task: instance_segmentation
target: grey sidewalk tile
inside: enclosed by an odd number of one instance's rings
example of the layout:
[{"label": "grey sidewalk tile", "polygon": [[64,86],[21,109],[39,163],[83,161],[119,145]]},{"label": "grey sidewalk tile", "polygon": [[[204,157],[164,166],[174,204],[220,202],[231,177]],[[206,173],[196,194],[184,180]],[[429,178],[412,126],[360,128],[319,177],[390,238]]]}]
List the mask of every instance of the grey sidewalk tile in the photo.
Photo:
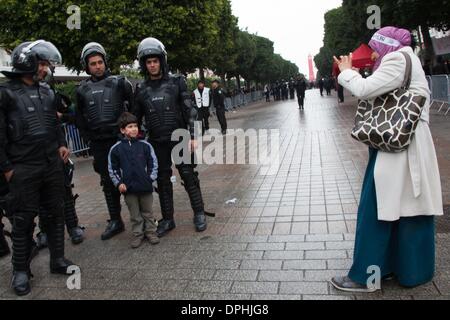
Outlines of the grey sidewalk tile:
[{"label": "grey sidewalk tile", "polygon": [[245,270],[281,270],[283,261],[279,260],[243,260],[241,264],[240,269]]},{"label": "grey sidewalk tile", "polygon": [[250,301],[252,295],[250,294],[213,294],[205,293],[202,298],[204,300],[208,300],[231,301]]},{"label": "grey sidewalk tile", "polygon": [[305,254],[305,259],[313,260],[316,259],[320,259],[318,260],[325,259],[347,259],[347,252],[344,250],[319,250],[315,251],[306,251]]},{"label": "grey sidewalk tile", "polygon": [[276,236],[270,236],[268,240],[268,242],[275,242],[273,243],[280,242],[285,242],[289,243],[296,242],[304,242],[305,240],[305,235],[278,235]]},{"label": "grey sidewalk tile", "polygon": [[233,283],[232,281],[203,281],[195,280],[189,282],[185,290],[187,292],[204,293],[228,293]]},{"label": "grey sidewalk tile", "polygon": [[326,249],[329,250],[353,250],[354,248],[354,241],[340,241],[338,242],[326,242]]},{"label": "grey sidewalk tile", "polygon": [[339,260],[333,259],[329,259],[331,260],[327,260],[327,268],[331,270],[350,270],[351,267],[353,263],[353,260],[351,259],[337,259]]},{"label": "grey sidewalk tile", "polygon": [[234,282],[234,283],[231,289],[231,293],[239,293],[264,294],[275,294],[278,292],[279,284],[278,282],[263,282],[257,281],[259,282]]},{"label": "grey sidewalk tile", "polygon": [[304,257],[304,251],[266,251],[264,254],[263,259],[266,260],[294,260],[303,259]]},{"label": "grey sidewalk tile", "polygon": [[285,244],[283,243],[249,243],[247,249],[249,251],[253,250],[256,251],[261,251],[261,250],[265,251],[272,250],[270,251],[280,250],[284,250],[285,246]]},{"label": "grey sidewalk tile", "polygon": [[292,281],[297,282],[304,281],[304,272],[302,271],[259,271],[258,281],[282,281],[287,282]]},{"label": "grey sidewalk tile", "polygon": [[297,294],[306,295],[310,294],[315,295],[328,295],[328,286],[326,282],[281,282],[280,290],[280,294]]},{"label": "grey sidewalk tile", "polygon": [[207,280],[212,279],[216,271],[212,269],[190,269],[186,268],[184,269],[173,269],[169,270],[165,269],[158,270],[155,272],[149,272],[149,270],[139,270],[136,274],[135,279],[152,279],[175,280]]},{"label": "grey sidewalk tile", "polygon": [[213,278],[214,280],[243,281],[256,281],[258,276],[258,271],[256,270],[217,270]]},{"label": "grey sidewalk tile", "polygon": [[286,246],[286,250],[325,250],[325,243],[323,242],[299,242],[297,243],[287,243]]},{"label": "grey sidewalk tile", "polygon": [[323,234],[319,235],[307,235],[306,237],[306,241],[311,242],[331,241],[340,241],[344,240],[344,238],[342,234]]},{"label": "grey sidewalk tile", "polygon": [[326,261],[324,260],[299,260],[297,261],[285,261],[283,264],[283,270],[326,270],[327,266],[326,265]]},{"label": "grey sidewalk tile", "polygon": [[305,281],[321,281],[325,282],[326,281],[330,281],[333,277],[338,276],[346,276],[348,273],[348,271],[344,270],[308,270],[306,271],[305,272]]}]

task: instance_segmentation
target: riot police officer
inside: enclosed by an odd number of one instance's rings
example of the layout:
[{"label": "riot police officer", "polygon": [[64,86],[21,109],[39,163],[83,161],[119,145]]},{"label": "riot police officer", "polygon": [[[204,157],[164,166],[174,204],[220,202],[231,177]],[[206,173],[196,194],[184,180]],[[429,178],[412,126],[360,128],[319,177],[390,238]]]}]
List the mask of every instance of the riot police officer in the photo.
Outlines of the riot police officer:
[{"label": "riot police officer", "polygon": [[[7,213],[11,216],[13,252],[12,257],[13,271],[12,286],[17,295],[26,295],[31,291],[30,282],[31,275],[30,263],[32,255],[32,231],[34,227],[34,218],[38,214],[48,233],[48,241],[50,252],[50,273],[66,274],[73,263],[64,257],[64,187],[63,162],[68,160],[69,153],[56,110],[54,93],[46,83],[41,81],[52,75],[54,64],[61,63],[61,55],[52,43],[42,40],[31,42],[24,42],[12,51],[12,62],[13,68],[11,72],[2,72],[11,80],[5,84],[0,85],[0,171],[5,177],[9,185],[10,192],[14,199],[15,209]],[[39,212],[39,206],[45,207],[45,214]]]},{"label": "riot police officer", "polygon": [[[138,55],[141,71],[145,76],[145,81],[137,85],[135,97],[135,108],[134,112],[140,122],[145,115],[148,139],[155,151],[159,165],[157,182],[161,208],[163,219],[159,222],[157,232],[160,238],[175,228],[173,198],[173,188],[171,180],[172,172],[172,150],[178,142],[171,141],[172,133],[178,129],[190,129],[191,145],[195,146],[194,123],[198,114],[192,104],[191,97],[188,92],[185,78],[178,75],[169,75],[169,70],[167,62],[167,55],[164,45],[158,40],[154,38],[145,38],[138,47]],[[204,205],[197,172],[194,164],[176,163],[177,168],[184,183],[185,188],[189,195],[192,208],[194,212],[194,224],[198,232],[206,231],[207,225],[204,209]]]},{"label": "riot police officer", "polygon": [[288,85],[289,89],[289,93],[290,97],[291,100],[295,99],[295,83],[293,78],[291,78]]},{"label": "riot police officer", "polygon": [[101,236],[101,240],[108,240],[125,230],[121,214],[120,192],[114,186],[109,176],[108,169],[108,155],[111,148],[118,140],[119,132],[117,121],[120,115],[132,107],[133,99],[133,91],[131,83],[124,77],[112,75],[107,66],[107,57],[105,49],[99,43],[91,42],[84,47],[81,54],[81,63],[91,77],[87,80],[81,82],[76,92],[77,106],[76,110],[77,124],[81,134],[85,140],[90,142],[90,148],[94,158],[93,168],[100,176],[104,194],[110,217],[105,231]]},{"label": "riot police officer", "polygon": [[[75,201],[77,196],[74,196],[73,191],[73,183],[74,163],[69,159],[67,163],[64,166],[65,196],[64,215],[67,231],[71,239],[72,243],[76,245],[82,243],[84,239],[84,232],[83,228],[79,226],[79,222],[75,206]],[[69,113],[69,108],[71,104],[70,98],[60,93],[56,89],[52,88],[55,92],[56,99],[57,113],[62,123],[73,124],[75,123],[75,117]],[[44,227],[41,222],[39,224],[40,231],[37,235],[37,244],[40,250],[47,247],[47,235]],[[46,210],[43,207],[42,210]]]},{"label": "riot police officer", "polygon": [[217,117],[221,127],[221,131],[224,136],[227,132],[227,122],[225,114],[225,95],[220,87],[220,81],[216,79],[212,82],[212,98],[214,106],[216,110]]}]

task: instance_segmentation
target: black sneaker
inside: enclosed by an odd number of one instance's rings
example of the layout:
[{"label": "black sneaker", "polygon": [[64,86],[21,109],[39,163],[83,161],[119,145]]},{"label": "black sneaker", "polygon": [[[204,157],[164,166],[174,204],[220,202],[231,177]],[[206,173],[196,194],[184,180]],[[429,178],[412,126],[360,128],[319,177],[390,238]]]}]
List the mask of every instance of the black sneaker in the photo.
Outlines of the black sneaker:
[{"label": "black sneaker", "polygon": [[104,240],[108,240],[121,233],[125,231],[125,227],[123,222],[121,221],[123,220],[108,220],[108,224],[106,228],[104,233],[101,235],[101,239]]},{"label": "black sneaker", "polygon": [[164,220],[160,220],[158,223],[157,231],[156,232],[159,238],[163,237],[169,233],[172,230],[176,228],[175,222],[172,218],[172,220],[168,220],[162,219]]}]

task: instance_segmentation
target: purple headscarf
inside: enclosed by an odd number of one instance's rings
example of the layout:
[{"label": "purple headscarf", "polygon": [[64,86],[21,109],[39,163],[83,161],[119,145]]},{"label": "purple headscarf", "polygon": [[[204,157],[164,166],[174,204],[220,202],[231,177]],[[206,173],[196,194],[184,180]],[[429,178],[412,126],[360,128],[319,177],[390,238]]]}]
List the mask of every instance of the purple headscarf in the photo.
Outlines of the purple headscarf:
[{"label": "purple headscarf", "polygon": [[375,71],[380,65],[382,60],[386,55],[390,53],[398,50],[406,46],[411,46],[411,33],[407,30],[394,27],[384,27],[375,33],[369,43],[369,46],[380,55],[380,56],[375,63],[373,70]]}]

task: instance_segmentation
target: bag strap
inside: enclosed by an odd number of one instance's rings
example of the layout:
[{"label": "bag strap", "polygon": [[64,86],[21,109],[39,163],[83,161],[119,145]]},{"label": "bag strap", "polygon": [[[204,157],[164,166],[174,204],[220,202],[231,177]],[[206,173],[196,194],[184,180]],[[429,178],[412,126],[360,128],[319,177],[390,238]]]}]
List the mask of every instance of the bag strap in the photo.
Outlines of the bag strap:
[{"label": "bag strap", "polygon": [[408,90],[410,86],[411,82],[412,74],[412,62],[411,58],[409,54],[405,52],[401,52],[399,53],[403,54],[406,60],[406,67],[405,78],[403,82],[402,87],[403,89]]}]

